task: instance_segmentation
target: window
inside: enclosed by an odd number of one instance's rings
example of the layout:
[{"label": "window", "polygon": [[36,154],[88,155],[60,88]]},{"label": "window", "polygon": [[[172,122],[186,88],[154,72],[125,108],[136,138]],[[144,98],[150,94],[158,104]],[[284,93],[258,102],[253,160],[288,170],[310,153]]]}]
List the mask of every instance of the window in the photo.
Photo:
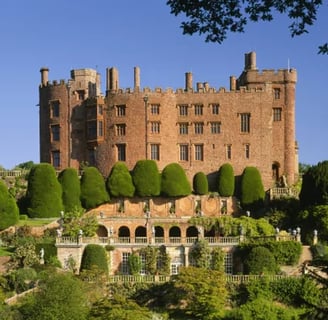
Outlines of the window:
[{"label": "window", "polygon": [[103,136],[103,121],[98,121],[98,136],[101,137]]},{"label": "window", "polygon": [[195,123],[195,134],[203,134],[203,123]]},{"label": "window", "polygon": [[78,100],[84,100],[85,98],[85,91],[83,90],[77,90],[77,94]]},{"label": "window", "polygon": [[188,134],[188,123],[180,123],[179,126],[179,133],[182,134]]},{"label": "window", "polygon": [[91,106],[93,107],[88,107],[87,112],[87,118],[90,119],[95,119],[97,115],[97,111],[96,106]]},{"label": "window", "polygon": [[52,141],[60,141],[60,126],[58,125],[55,125],[51,126]]},{"label": "window", "polygon": [[117,116],[122,117],[126,115],[126,106],[124,105],[118,105],[117,107],[116,105]]},{"label": "window", "polygon": [[158,122],[151,122],[151,133],[160,133],[160,123]]},{"label": "window", "polygon": [[227,252],[225,255],[224,260],[224,265],[225,273],[228,274],[232,274],[233,272],[233,254],[231,252]]},{"label": "window", "polygon": [[240,114],[241,124],[241,132],[244,133],[249,133],[250,131],[250,113],[242,113]]},{"label": "window", "polygon": [[226,157],[227,159],[231,159],[232,157],[232,146],[230,145],[226,145]]},{"label": "window", "polygon": [[195,145],[195,160],[202,161],[203,161],[204,157],[203,152],[203,145]]},{"label": "window", "polygon": [[179,112],[180,116],[187,116],[188,114],[188,105],[180,105],[179,108]]},{"label": "window", "polygon": [[59,117],[60,115],[60,110],[59,105],[60,107],[59,101],[52,101],[51,104],[51,116],[54,117]]},{"label": "window", "polygon": [[159,114],[159,105],[157,104],[151,104],[151,114]]},{"label": "window", "polygon": [[116,127],[116,135],[119,136],[124,136],[126,133],[126,125],[124,124],[117,124]]},{"label": "window", "polygon": [[139,255],[140,260],[141,264],[140,274],[143,275],[147,274],[146,273],[146,253],[142,252]]},{"label": "window", "polygon": [[179,156],[179,160],[182,161],[188,161],[189,159],[189,146],[186,144],[182,144],[181,146],[180,144]]},{"label": "window", "polygon": [[281,121],[282,119],[282,108],[273,108],[273,121]]},{"label": "window", "polygon": [[221,123],[219,122],[211,122],[211,133],[214,134],[218,134],[220,133],[220,129]]},{"label": "window", "polygon": [[52,154],[52,162],[53,166],[58,168],[59,166],[60,168],[60,152],[58,151],[53,151]]},{"label": "window", "polygon": [[212,104],[212,114],[214,115],[218,115],[219,113],[219,104]]},{"label": "window", "polygon": [[245,144],[245,158],[248,159],[250,158],[250,145],[249,144]]},{"label": "window", "polygon": [[118,144],[116,145],[117,149],[117,157],[118,161],[126,161],[126,145],[124,144]]},{"label": "window", "polygon": [[151,144],[151,160],[160,160],[160,148],[159,144]]},{"label": "window", "polygon": [[177,275],[179,273],[179,269],[181,265],[181,263],[174,263],[172,264],[171,265],[171,274],[173,275]]},{"label": "window", "polygon": [[203,105],[195,105],[195,115],[203,115]]},{"label": "window", "polygon": [[88,160],[90,165],[93,166],[95,165],[95,150],[93,149],[88,149]]},{"label": "window", "polygon": [[102,105],[98,105],[98,113],[99,115],[103,115],[103,106]]},{"label": "window", "polygon": [[95,120],[93,121],[88,121],[87,124],[87,134],[88,140],[92,140],[97,138],[97,121]]},{"label": "window", "polygon": [[274,99],[280,99],[280,89],[278,88],[274,88]]},{"label": "window", "polygon": [[123,274],[129,274],[129,259],[130,253],[128,252],[123,252],[122,255],[122,265],[121,263],[122,270],[121,270]]}]

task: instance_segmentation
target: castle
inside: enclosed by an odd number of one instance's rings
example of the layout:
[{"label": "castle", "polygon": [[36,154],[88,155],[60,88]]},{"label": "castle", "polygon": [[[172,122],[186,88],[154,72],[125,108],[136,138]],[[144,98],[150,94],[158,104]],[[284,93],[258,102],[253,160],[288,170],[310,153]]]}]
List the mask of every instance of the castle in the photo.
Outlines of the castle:
[{"label": "castle", "polygon": [[106,95],[102,96],[100,86],[100,75],[93,69],[80,69],[71,71],[71,79],[49,82],[49,68],[41,68],[41,83],[39,88],[40,128],[40,161],[51,163],[58,170],[70,167],[78,169],[87,163],[98,168],[104,176],[108,175],[114,163],[123,160],[131,170],[137,161],[143,159],[154,159],[161,171],[168,163],[177,162],[184,168],[190,181],[197,172],[202,171],[211,180],[221,165],[228,162],[232,164],[236,176],[241,175],[246,166],[256,166],[259,170],[266,189],[276,186],[283,176],[289,186],[298,180],[298,152],[295,137],[295,89],[297,78],[296,69],[270,70],[258,70],[256,64],[256,52],[246,53],[244,69],[239,77],[230,76],[230,90],[223,88],[215,89],[207,83],[198,82],[194,88],[192,72],[185,73],[185,87],[176,90],[156,88],[153,90],[140,87],[140,68],[134,67],[134,88],[120,89],[118,71],[115,67],[106,69]]}]

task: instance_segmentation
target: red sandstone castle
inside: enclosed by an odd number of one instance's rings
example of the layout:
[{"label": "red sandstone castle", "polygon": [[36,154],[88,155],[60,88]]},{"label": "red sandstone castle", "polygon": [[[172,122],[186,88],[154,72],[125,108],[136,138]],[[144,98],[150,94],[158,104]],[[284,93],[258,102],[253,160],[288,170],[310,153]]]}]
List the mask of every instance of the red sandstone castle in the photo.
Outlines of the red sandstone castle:
[{"label": "red sandstone castle", "polygon": [[282,175],[286,176],[288,184],[292,184],[298,179],[298,166],[297,145],[295,141],[295,89],[297,74],[295,69],[269,70],[259,71],[256,66],[256,54],[252,52],[245,55],[245,66],[239,78],[230,76],[230,90],[223,88],[216,89],[205,83],[198,82],[194,88],[191,72],[185,74],[185,87],[177,90],[156,88],[140,88],[140,71],[137,66],[134,70],[134,88],[120,89],[118,71],[114,68],[108,68],[106,72],[106,95],[102,96],[100,86],[100,76],[95,70],[89,69],[71,70],[71,80],[48,82],[49,69],[41,68],[40,103],[40,161],[51,163],[58,170],[70,167],[79,168],[85,163],[98,167],[104,176],[108,175],[114,163],[123,160],[131,170],[140,159],[155,159],[161,171],[168,163],[177,162],[183,167],[191,181],[195,173],[202,171],[210,178],[223,163],[231,163],[236,175],[240,175],[246,166],[256,166],[261,173],[266,190],[275,185]]}]

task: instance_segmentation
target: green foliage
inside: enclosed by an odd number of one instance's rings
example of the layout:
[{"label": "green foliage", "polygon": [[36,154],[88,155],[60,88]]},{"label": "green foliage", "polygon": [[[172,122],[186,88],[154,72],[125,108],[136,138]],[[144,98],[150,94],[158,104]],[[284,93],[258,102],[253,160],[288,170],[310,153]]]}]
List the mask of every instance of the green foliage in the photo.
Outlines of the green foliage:
[{"label": "green foliage", "polygon": [[300,258],[302,251],[302,245],[300,242],[294,241],[269,241],[271,242],[264,243],[264,246],[270,250],[274,256],[276,261],[279,265],[293,265],[297,264]]},{"label": "green foliage", "polygon": [[109,195],[107,192],[104,179],[96,167],[86,167],[83,172],[81,179],[81,201],[82,205],[85,209],[89,209],[94,208],[101,204],[105,203],[109,201]]},{"label": "green foliage", "polygon": [[96,216],[91,213],[89,214],[84,214],[84,211],[81,207],[80,209],[76,209],[69,212],[64,212],[63,224],[64,230],[62,235],[73,237],[77,237],[81,229],[83,231],[83,235],[87,237],[91,237],[95,235],[98,227],[98,222]]},{"label": "green foliage", "polygon": [[58,179],[62,187],[62,198],[65,211],[70,211],[76,208],[81,208],[81,202],[80,198],[81,194],[81,190],[79,177],[76,169],[72,168],[67,168],[59,173]]},{"label": "green foliage", "polygon": [[83,252],[80,269],[80,271],[87,270],[91,270],[95,266],[101,272],[107,274],[108,272],[108,265],[106,253],[105,249],[102,246],[94,244],[88,244],[85,248]]},{"label": "green foliage", "polygon": [[129,270],[131,275],[139,275],[142,267],[142,263],[140,258],[138,254],[134,253],[133,253],[129,256],[128,260]]},{"label": "green foliage", "polygon": [[234,171],[232,165],[229,163],[224,163],[220,168],[218,174],[218,192],[221,196],[225,197],[229,197],[233,195],[234,193],[235,186],[235,182]]},{"label": "green foliage", "polygon": [[17,293],[20,293],[27,290],[32,288],[35,286],[37,278],[37,273],[34,268],[27,267],[23,267],[25,268],[20,268],[16,270],[14,270],[7,275],[8,281],[8,283],[13,290]]},{"label": "green foliage", "polygon": [[8,191],[7,187],[4,182],[0,180],[0,230],[3,230],[17,223],[19,219],[19,211],[15,200]]},{"label": "green foliage", "polygon": [[195,194],[202,195],[208,194],[208,181],[206,176],[204,172],[200,172],[196,173],[193,179],[193,189]]},{"label": "green foliage", "polygon": [[206,320],[218,319],[223,315],[224,311],[223,309],[227,295],[224,274],[218,271],[210,270],[201,268],[187,267],[182,267],[173,284],[174,288],[173,302],[179,304],[175,307],[188,318]]},{"label": "green foliage", "polygon": [[158,171],[157,163],[153,160],[139,160],[135,165],[132,172],[132,176],[136,195],[143,197],[148,196],[158,196],[160,193],[160,186],[161,186],[159,170]]},{"label": "green foliage", "polygon": [[108,298],[104,298],[98,301],[92,306],[89,319],[92,320],[116,320],[120,319],[131,320],[148,320],[154,319],[151,312],[144,307],[139,306],[136,302],[131,299],[129,299],[121,294],[115,294],[111,299]]},{"label": "green foliage", "polygon": [[109,176],[108,177],[106,185],[107,185],[107,188],[112,196],[117,197],[133,197],[135,190],[135,188],[133,184],[132,177],[125,163],[121,162],[118,162],[114,164],[114,165]]},{"label": "green foliage", "polygon": [[[324,2],[320,0],[307,2],[301,4],[297,2],[280,0],[278,1],[271,1],[262,3],[261,1],[244,1],[242,2],[235,0],[227,2],[213,1],[208,0],[202,1],[168,0],[167,3],[171,9],[171,13],[176,16],[180,14],[184,16],[181,26],[184,34],[190,35],[197,34],[206,36],[205,41],[210,42],[222,43],[227,37],[227,32],[243,33],[248,22],[269,21],[273,20],[278,14],[287,14],[291,22],[289,29],[292,37],[301,35],[308,32],[308,28],[312,26],[316,20],[317,12]],[[328,54],[328,43],[319,46],[319,54]]]},{"label": "green foliage", "polygon": [[319,162],[317,165],[311,167],[304,173],[302,181],[302,186],[301,191],[299,196],[301,204],[303,208],[314,205],[324,205],[328,204],[328,161]]},{"label": "green foliage", "polygon": [[34,165],[35,165],[33,161],[26,161],[28,162],[24,162],[17,165],[16,168],[19,168],[28,170],[32,169]]},{"label": "green foliage", "polygon": [[210,249],[208,245],[208,242],[204,240],[197,240],[199,241],[195,242],[191,248],[189,253],[193,266],[200,268],[204,268],[208,269],[210,266],[211,259],[210,258]]},{"label": "green foliage", "polygon": [[170,256],[167,251],[165,246],[163,245],[159,247],[158,254],[158,261],[157,270],[158,274],[163,275],[169,275],[170,273],[170,263],[171,261]]},{"label": "green foliage", "polygon": [[140,249],[139,253],[144,255],[145,257],[145,270],[146,274],[149,274],[154,275],[156,272],[157,267],[158,249],[154,247],[148,246],[145,248]]},{"label": "green foliage", "polygon": [[31,301],[21,307],[20,310],[23,315],[23,319],[30,320],[42,320],[46,319],[53,320],[86,320],[87,318],[88,310],[86,296],[83,290],[83,283],[76,279],[70,274],[63,274],[52,273],[39,283],[39,289],[32,297]]},{"label": "green foliage", "polygon": [[244,264],[246,274],[275,274],[277,271],[277,265],[274,256],[268,249],[264,247],[258,246],[259,247],[254,247],[250,252]]},{"label": "green foliage", "polygon": [[191,187],[184,170],[177,162],[169,164],[163,169],[162,174],[161,189],[161,193],[166,196],[171,197],[186,196],[191,194]]},{"label": "green foliage", "polygon": [[29,242],[25,242],[27,243],[20,244],[17,246],[15,251],[12,256],[12,260],[14,264],[17,268],[25,267],[29,267],[39,263],[39,257],[37,253],[36,254],[36,249],[35,244]]},{"label": "green foliage", "polygon": [[34,166],[31,170],[28,179],[27,199],[28,203],[28,215],[32,218],[43,218],[58,217],[63,209],[62,198],[62,193],[61,186],[57,179],[55,170],[53,166],[47,163],[42,163]]},{"label": "green foliage", "polygon": [[241,185],[241,206],[245,209],[255,210],[263,206],[263,202],[265,197],[265,193],[261,177],[259,172],[256,167],[246,167],[243,172],[242,176]]},{"label": "green foliage", "polygon": [[214,249],[213,247],[211,254],[212,258],[211,265],[211,269],[219,271],[224,272],[224,266],[225,254],[223,250],[219,247],[215,247]]}]

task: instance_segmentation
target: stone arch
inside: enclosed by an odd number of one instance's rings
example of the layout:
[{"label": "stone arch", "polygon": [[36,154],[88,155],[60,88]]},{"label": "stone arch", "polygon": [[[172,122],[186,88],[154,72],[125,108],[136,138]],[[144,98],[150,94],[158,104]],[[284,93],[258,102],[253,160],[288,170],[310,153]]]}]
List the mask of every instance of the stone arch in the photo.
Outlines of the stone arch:
[{"label": "stone arch", "polygon": [[103,225],[98,225],[98,227],[96,233],[98,237],[108,237],[108,232],[107,228]]},{"label": "stone arch", "polygon": [[146,237],[147,235],[147,231],[146,227],[142,226],[138,226],[135,230],[135,237]]},{"label": "stone arch", "polygon": [[215,227],[213,226],[212,225],[211,229],[205,229],[204,232],[204,237],[214,237],[218,235],[218,233]]},{"label": "stone arch", "polygon": [[179,227],[175,226],[174,226],[170,228],[169,233],[169,237],[181,237],[181,229]]},{"label": "stone arch", "polygon": [[280,174],[280,163],[276,161],[274,161],[272,165],[272,176],[273,180],[277,183],[279,182]]},{"label": "stone arch", "polygon": [[191,226],[187,228],[186,233],[186,237],[197,237],[198,235],[198,231],[197,227],[193,226]]},{"label": "stone arch", "polygon": [[163,227],[159,226],[156,226],[154,227],[155,231],[155,237],[164,237],[164,231]]},{"label": "stone arch", "polygon": [[126,226],[121,226],[118,230],[118,237],[130,237],[130,231],[128,227]]}]

